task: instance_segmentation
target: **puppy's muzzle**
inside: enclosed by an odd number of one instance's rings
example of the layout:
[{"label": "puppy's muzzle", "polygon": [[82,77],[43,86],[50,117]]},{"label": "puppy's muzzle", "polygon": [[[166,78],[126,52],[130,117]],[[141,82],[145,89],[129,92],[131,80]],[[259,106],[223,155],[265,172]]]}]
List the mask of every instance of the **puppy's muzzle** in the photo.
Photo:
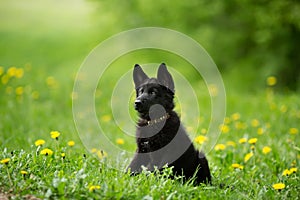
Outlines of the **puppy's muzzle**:
[{"label": "puppy's muzzle", "polygon": [[136,110],[140,110],[142,106],[142,101],[140,99],[136,99],[138,100],[135,100],[134,105],[135,103],[135,108]]}]

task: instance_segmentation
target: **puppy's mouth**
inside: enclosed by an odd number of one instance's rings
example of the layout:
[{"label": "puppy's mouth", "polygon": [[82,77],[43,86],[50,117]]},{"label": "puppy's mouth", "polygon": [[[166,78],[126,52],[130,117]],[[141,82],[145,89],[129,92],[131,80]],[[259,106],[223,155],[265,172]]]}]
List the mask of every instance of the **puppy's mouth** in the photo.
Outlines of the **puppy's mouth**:
[{"label": "puppy's mouth", "polygon": [[160,117],[166,115],[167,112],[163,106],[159,104],[155,104],[151,105],[147,104],[140,104],[139,102],[135,102],[135,109],[140,115],[143,118],[155,119]]},{"label": "puppy's mouth", "polygon": [[135,99],[135,103],[134,106],[135,110],[139,112],[140,113],[144,114],[149,112],[149,106],[146,104],[147,103],[141,100],[137,99],[136,101]]},{"label": "puppy's mouth", "polygon": [[134,107],[137,112],[141,114],[148,114],[149,112],[149,107],[143,106],[137,106],[136,103]]}]

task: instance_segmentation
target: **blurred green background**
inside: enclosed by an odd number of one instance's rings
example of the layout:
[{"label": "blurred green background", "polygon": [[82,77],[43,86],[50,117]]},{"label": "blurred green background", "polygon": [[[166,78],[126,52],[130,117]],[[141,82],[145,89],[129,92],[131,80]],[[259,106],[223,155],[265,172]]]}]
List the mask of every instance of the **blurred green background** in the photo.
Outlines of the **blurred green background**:
[{"label": "blurred green background", "polygon": [[1,38],[0,61],[3,66],[31,64],[37,68],[50,68],[55,73],[60,71],[62,67],[72,72],[76,71],[86,55],[99,43],[108,37],[121,31],[139,27],[150,26],[165,27],[179,31],[197,40],[210,54],[223,74],[230,77],[232,85],[238,85],[243,90],[256,90],[263,86],[267,76],[274,75],[278,78],[278,86],[285,90],[295,90],[299,88],[300,66],[299,48],[300,40],[300,1],[283,1],[279,0],[267,1],[252,1],[248,0],[238,1],[233,0],[223,1],[190,0],[186,1],[175,0],[171,2],[164,0],[156,2],[146,0],[142,1],[125,1],[85,0],[41,1],[28,0],[24,1],[10,0],[2,0],[0,10]]},{"label": "blurred green background", "polygon": [[[22,134],[27,137],[29,132],[39,136],[43,134],[48,134],[50,130],[62,130],[77,138],[73,121],[71,96],[75,76],[80,66],[90,51],[107,38],[122,31],[140,27],[162,27],[177,30],[196,40],[205,48],[217,65],[223,76],[228,98],[228,108],[231,113],[237,110],[247,110],[253,114],[253,109],[245,107],[244,103],[238,103],[242,93],[245,99],[254,105],[255,101],[246,95],[253,97],[258,93],[265,92],[267,77],[274,76],[277,81],[271,88],[283,94],[290,93],[296,94],[300,87],[300,60],[298,47],[300,43],[300,2],[291,0],[255,1],[246,0],[238,1],[233,0],[221,1],[193,0],[185,1],[177,0],[169,1],[163,0],[154,2],[147,0],[136,1],[96,0],[63,0],[59,1],[47,0],[40,1],[34,0],[0,0],[0,65],[3,71],[1,76],[1,80],[10,67],[14,66],[25,70],[21,80],[11,78],[8,83],[0,83],[1,122],[0,127],[2,145],[11,144],[17,146],[28,140],[33,143],[36,138],[15,137]],[[201,80],[201,76],[195,74],[193,68],[188,66],[187,62],[177,56],[160,51],[143,50],[120,58],[117,63],[120,70],[123,66],[129,69],[136,63],[158,63],[165,61],[172,66],[179,66],[181,73],[187,77],[194,87],[199,86],[199,96],[201,101],[201,93],[205,86]],[[104,117],[104,121],[110,121],[110,113],[108,109],[110,102],[111,87],[125,69],[118,71],[111,68],[107,73],[108,91],[96,91],[96,101],[99,106],[99,118]],[[210,107],[209,96],[201,102],[208,111]],[[111,122],[111,127],[116,126]]]}]

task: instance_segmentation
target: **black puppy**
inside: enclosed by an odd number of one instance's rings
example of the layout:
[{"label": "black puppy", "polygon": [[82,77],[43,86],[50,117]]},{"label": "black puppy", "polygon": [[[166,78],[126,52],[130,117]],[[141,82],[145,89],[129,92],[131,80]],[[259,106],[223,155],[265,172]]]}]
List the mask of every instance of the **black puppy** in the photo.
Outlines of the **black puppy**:
[{"label": "black puppy", "polygon": [[207,160],[204,154],[196,150],[184,129],[177,114],[173,111],[174,105],[173,99],[174,97],[174,83],[171,75],[168,71],[164,63],[159,66],[157,78],[149,78],[138,64],[135,65],[133,73],[133,77],[135,85],[136,93],[135,108],[138,112],[140,117],[137,127],[136,136],[137,150],[133,159],[129,167],[132,173],[136,174],[142,172],[142,165],[152,172],[156,168],[161,169],[165,166],[172,167],[174,175],[183,175],[185,179],[189,179],[195,175],[195,183],[210,183],[211,177]]}]

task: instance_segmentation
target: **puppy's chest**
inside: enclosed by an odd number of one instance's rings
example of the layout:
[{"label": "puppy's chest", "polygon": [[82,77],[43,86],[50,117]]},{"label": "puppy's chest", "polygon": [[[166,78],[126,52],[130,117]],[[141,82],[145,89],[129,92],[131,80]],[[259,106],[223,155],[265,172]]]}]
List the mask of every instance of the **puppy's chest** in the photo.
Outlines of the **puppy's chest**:
[{"label": "puppy's chest", "polygon": [[158,150],[167,145],[174,137],[176,133],[167,133],[163,130],[150,137],[146,137],[144,136],[137,138],[137,142],[138,150],[140,153],[144,153],[153,152]]}]

